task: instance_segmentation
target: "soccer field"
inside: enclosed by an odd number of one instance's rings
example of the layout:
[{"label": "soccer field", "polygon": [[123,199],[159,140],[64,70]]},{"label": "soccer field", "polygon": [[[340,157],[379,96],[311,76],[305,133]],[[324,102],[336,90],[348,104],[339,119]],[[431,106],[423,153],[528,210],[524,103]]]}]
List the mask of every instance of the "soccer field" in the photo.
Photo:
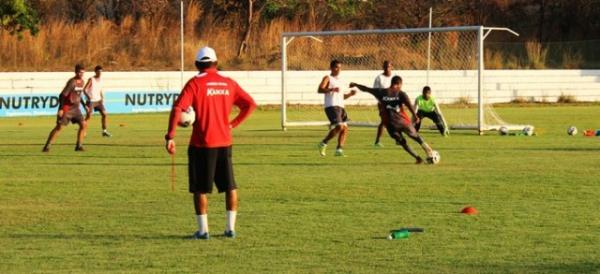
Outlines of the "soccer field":
[{"label": "soccer field", "polygon": [[[483,272],[596,273],[600,271],[600,137],[567,136],[566,128],[576,124],[580,132],[587,128],[600,128],[600,105],[581,106],[499,107],[495,110],[508,121],[535,125],[539,135],[532,137],[487,135],[479,136],[472,132],[453,132],[449,138],[443,138],[429,130],[423,136],[442,156],[441,164],[415,166],[412,159],[385,135],[383,148],[373,148],[374,128],[351,128],[344,158],[334,158],[332,145],[326,158],[319,158],[316,145],[326,133],[325,127],[279,129],[279,113],[274,110],[259,110],[243,125],[234,131],[234,157],[240,200],[236,240],[219,237],[225,226],[224,197],[215,193],[209,197],[209,222],[212,238],[208,241],[186,240],[197,228],[190,195],[187,191],[187,159],[185,153],[190,129],[178,129],[177,179],[176,192],[170,190],[171,159],[163,148],[168,114],[110,115],[112,138],[101,138],[98,114],[93,117],[83,153],[73,151],[76,127],[72,125],[62,132],[49,154],[41,153],[42,146],[54,122],[54,117],[0,118],[0,273],[47,272],[135,272],[256,273],[308,272],[395,273]],[[410,235],[409,239],[387,240],[388,230],[406,226],[425,227],[425,233]],[[467,204],[479,209],[479,215],[469,216],[457,213]],[[408,141],[415,150],[423,154],[416,143]]]}]

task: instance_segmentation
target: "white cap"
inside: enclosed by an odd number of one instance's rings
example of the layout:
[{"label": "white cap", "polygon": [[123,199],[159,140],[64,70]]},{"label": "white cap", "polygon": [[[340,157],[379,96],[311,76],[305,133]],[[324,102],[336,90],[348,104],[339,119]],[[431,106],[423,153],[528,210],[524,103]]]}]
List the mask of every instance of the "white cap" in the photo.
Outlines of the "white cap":
[{"label": "white cap", "polygon": [[217,61],[217,58],[216,53],[213,48],[207,47],[202,47],[197,53],[196,57],[196,61],[201,62],[213,62]]}]

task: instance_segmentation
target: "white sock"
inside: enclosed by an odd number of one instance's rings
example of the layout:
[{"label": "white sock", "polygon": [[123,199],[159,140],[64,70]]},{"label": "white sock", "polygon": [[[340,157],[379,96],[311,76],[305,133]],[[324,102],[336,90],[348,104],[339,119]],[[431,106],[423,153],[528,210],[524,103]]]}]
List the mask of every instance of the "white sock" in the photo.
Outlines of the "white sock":
[{"label": "white sock", "polygon": [[226,213],[227,219],[225,231],[235,231],[235,226],[237,211],[227,211]]},{"label": "white sock", "polygon": [[201,235],[207,233],[208,233],[208,227],[207,214],[203,214],[205,215],[196,215],[197,219],[198,227]]}]

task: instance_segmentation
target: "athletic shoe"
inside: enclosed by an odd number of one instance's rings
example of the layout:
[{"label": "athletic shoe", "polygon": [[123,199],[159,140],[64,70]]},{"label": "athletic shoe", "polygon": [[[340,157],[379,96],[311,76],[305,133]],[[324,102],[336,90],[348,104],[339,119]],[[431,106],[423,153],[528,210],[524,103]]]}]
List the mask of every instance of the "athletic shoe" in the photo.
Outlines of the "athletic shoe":
[{"label": "athletic shoe", "polygon": [[235,231],[225,231],[223,236],[227,238],[235,238],[236,236],[236,235]]},{"label": "athletic shoe", "polygon": [[414,164],[420,165],[418,164],[423,164],[424,162],[424,160],[420,157],[419,156],[416,160],[416,163]]},{"label": "athletic shoe", "polygon": [[209,233],[200,234],[200,231],[196,231],[192,236],[191,238],[195,240],[209,240],[210,238]]},{"label": "athletic shoe", "polygon": [[319,143],[318,147],[320,156],[326,156],[326,152],[327,144],[321,143]]},{"label": "athletic shoe", "polygon": [[111,135],[108,131],[103,131],[102,136],[105,137],[112,137],[112,133]]},{"label": "athletic shoe", "polygon": [[335,156],[340,157],[346,157],[346,156],[343,151],[342,149],[336,149]]},{"label": "athletic shoe", "polygon": [[80,151],[81,152],[85,151],[84,147],[80,145],[75,147],[75,151]]},{"label": "athletic shoe", "polygon": [[374,147],[379,148],[385,147],[384,146],[384,145],[380,143],[376,143],[375,142]]},{"label": "athletic shoe", "polygon": [[42,152],[46,152],[46,153],[50,151],[49,147],[45,147],[47,146],[43,147],[43,148]]}]

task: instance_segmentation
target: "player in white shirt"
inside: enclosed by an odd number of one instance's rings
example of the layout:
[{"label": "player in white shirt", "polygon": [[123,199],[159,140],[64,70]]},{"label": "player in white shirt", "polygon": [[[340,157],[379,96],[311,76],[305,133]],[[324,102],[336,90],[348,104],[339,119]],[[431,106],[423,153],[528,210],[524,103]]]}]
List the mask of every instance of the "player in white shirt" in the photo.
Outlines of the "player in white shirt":
[{"label": "player in white shirt", "polygon": [[318,93],[324,94],[324,110],[330,122],[331,128],[327,135],[318,146],[320,155],[325,157],[326,151],[327,143],[336,136],[338,136],[338,142],[335,154],[335,156],[345,156],[343,150],[343,146],[345,142],[348,131],[347,121],[348,119],[347,114],[344,108],[344,100],[347,99],[356,94],[356,89],[352,89],[349,93],[344,94],[342,89],[348,89],[349,84],[343,81],[339,76],[341,69],[341,62],[337,60],[332,60],[330,64],[331,73],[323,78],[318,89]]},{"label": "player in white shirt", "polygon": [[87,106],[88,110],[88,114],[86,118],[86,121],[90,119],[93,112],[96,111],[100,112],[102,119],[102,137],[109,137],[113,136],[107,131],[107,113],[103,103],[104,101],[104,94],[101,76],[103,68],[99,65],[95,67],[95,75],[89,79],[85,86],[84,90],[86,95],[88,99]]},{"label": "player in white shirt", "polygon": [[[386,89],[390,87],[391,83],[393,66],[392,67],[392,63],[387,60],[383,62],[383,73],[377,76],[374,81],[373,88],[376,89]],[[379,114],[381,119],[377,129],[376,138],[374,143],[375,147],[383,147],[383,144],[380,143],[380,139],[383,133],[385,125],[384,118],[387,116],[383,115],[385,111],[382,104],[378,103]]]}]

